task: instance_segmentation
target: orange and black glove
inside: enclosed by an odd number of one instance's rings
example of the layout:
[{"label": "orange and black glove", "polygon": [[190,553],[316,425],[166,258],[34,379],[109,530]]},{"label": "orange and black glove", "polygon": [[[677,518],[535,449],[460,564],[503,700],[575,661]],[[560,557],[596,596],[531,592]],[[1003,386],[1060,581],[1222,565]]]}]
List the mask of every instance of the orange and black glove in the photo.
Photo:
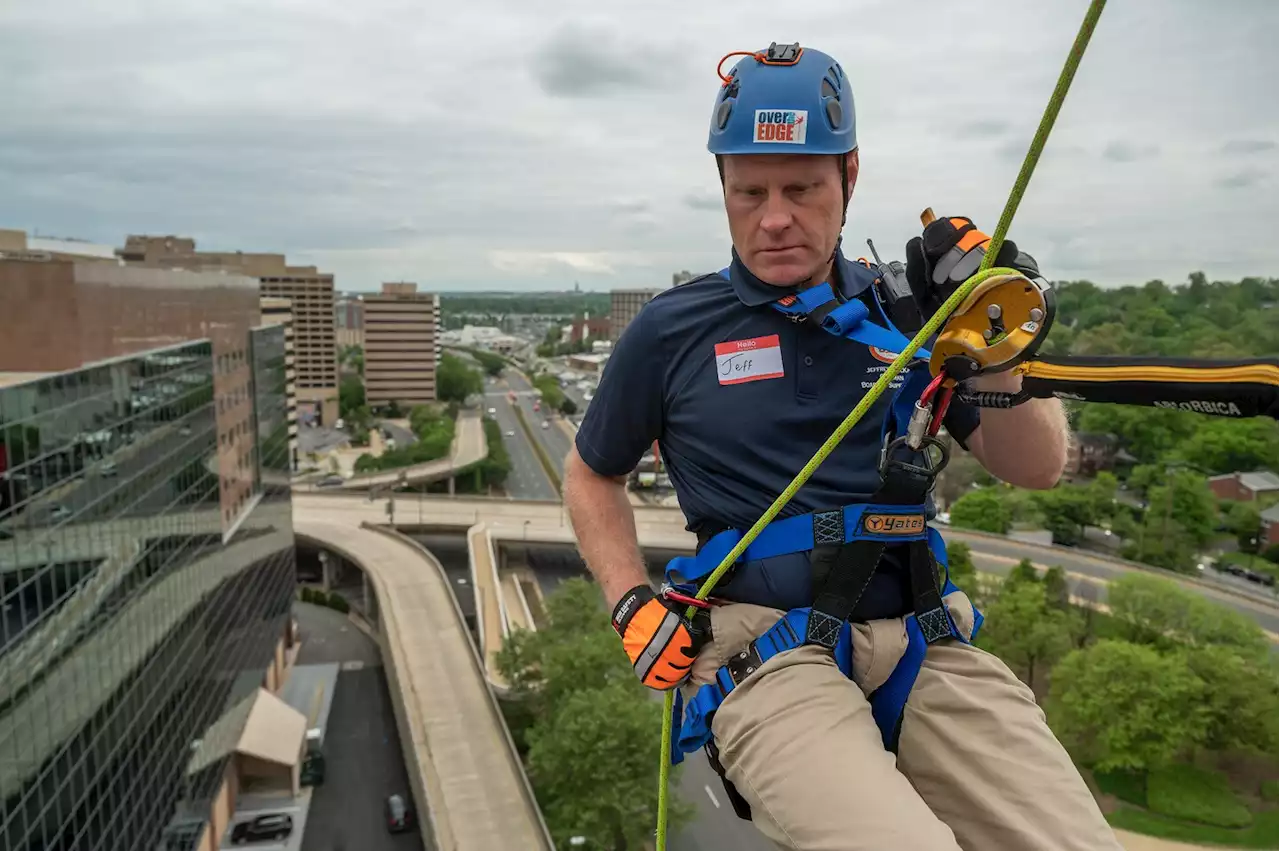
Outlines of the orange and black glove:
[{"label": "orange and black glove", "polygon": [[684,607],[674,603],[669,604],[647,585],[639,585],[625,593],[613,610],[612,625],[621,638],[637,676],[644,685],[657,690],[667,690],[678,686],[688,675],[703,640],[679,609]]},{"label": "orange and black glove", "polygon": [[[980,231],[968,217],[941,217],[926,226],[921,237],[914,237],[906,246],[906,275],[916,301],[925,317],[930,317],[955,290],[977,271],[985,256],[991,237]],[[1031,255],[1020,252],[1013,241],[1005,239],[994,265],[1014,268],[1033,278],[1041,276],[1038,267]]]}]

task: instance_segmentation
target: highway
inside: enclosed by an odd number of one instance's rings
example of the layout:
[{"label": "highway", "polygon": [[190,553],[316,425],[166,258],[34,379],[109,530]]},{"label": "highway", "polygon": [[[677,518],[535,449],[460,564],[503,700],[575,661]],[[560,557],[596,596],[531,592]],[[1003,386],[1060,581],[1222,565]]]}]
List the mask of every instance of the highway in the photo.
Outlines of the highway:
[{"label": "highway", "polygon": [[[535,437],[558,470],[562,470],[563,462],[569,451],[571,444],[569,438],[557,424],[560,414],[549,412],[545,407],[537,413],[532,410],[536,398],[532,387],[519,372],[509,368],[503,373],[511,387],[517,394],[517,403],[522,409]],[[546,428],[541,427],[544,422],[550,422],[550,426]]]},{"label": "highway", "polygon": [[[511,459],[512,467],[506,481],[506,488],[512,499],[527,500],[556,500],[559,495],[544,471],[533,448],[518,422],[513,408],[508,399],[508,386],[506,381],[500,379],[486,386],[484,401],[486,412],[491,408],[503,434],[504,444]],[[503,375],[511,376],[515,371],[508,369]]]}]

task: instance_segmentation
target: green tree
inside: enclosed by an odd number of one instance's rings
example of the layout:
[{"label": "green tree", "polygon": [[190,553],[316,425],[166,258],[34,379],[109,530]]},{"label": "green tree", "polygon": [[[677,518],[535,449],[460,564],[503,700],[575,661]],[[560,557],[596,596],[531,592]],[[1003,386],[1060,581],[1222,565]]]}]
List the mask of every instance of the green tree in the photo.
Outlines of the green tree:
[{"label": "green tree", "polygon": [[1086,525],[1094,525],[1098,521],[1095,494],[1090,487],[1083,487],[1063,483],[1052,489],[1034,493],[1034,499],[1041,512],[1047,527],[1052,533],[1054,543],[1074,545],[1083,538]]},{"label": "green tree", "polygon": [[1107,600],[1118,636],[1128,641],[1169,649],[1185,646],[1228,646],[1245,659],[1257,661],[1268,659],[1269,643],[1259,626],[1246,616],[1228,607],[1215,603],[1174,581],[1144,573],[1130,572],[1108,585]]},{"label": "green tree", "polygon": [[1225,524],[1226,528],[1236,536],[1238,545],[1241,552],[1250,553],[1256,553],[1262,541],[1262,530],[1261,517],[1256,507],[1248,503],[1232,501],[1226,511]]},{"label": "green tree", "polygon": [[1043,678],[1056,662],[1072,649],[1073,624],[1070,612],[1047,605],[1044,585],[1038,582],[1015,582],[1006,582],[995,602],[988,607],[982,633],[982,645],[1003,660],[1034,692],[1043,686]]},{"label": "green tree", "polygon": [[971,557],[971,550],[968,544],[959,541],[946,543],[946,548],[948,567],[948,574],[952,582],[963,590],[971,590],[976,577],[976,569]]},{"label": "green tree", "polygon": [[556,378],[547,374],[542,374],[533,377],[532,384],[541,394],[541,401],[543,406],[550,411],[557,411],[561,409],[566,398]]},{"label": "green tree", "polygon": [[464,404],[468,396],[482,393],[484,386],[483,379],[479,371],[471,368],[461,359],[453,355],[443,354],[437,370],[437,398],[442,401]]},{"label": "green tree", "polygon": [[[652,834],[658,796],[657,763],[653,755],[653,731],[661,725],[662,704],[637,695],[634,689],[615,685],[569,693],[551,714],[529,731],[528,771],[556,846],[567,847],[570,837],[583,836],[590,847],[614,849],[641,849]],[[688,820],[688,804],[676,808],[674,824]]]},{"label": "green tree", "polygon": [[501,355],[474,348],[467,348],[466,351],[479,363],[486,374],[492,377],[498,377],[507,366],[507,362]]},{"label": "green tree", "polygon": [[[591,848],[640,849],[652,832],[658,785],[658,763],[653,757],[653,733],[661,724],[662,705],[637,681],[609,621],[598,587],[582,578],[565,581],[546,601],[546,624],[536,632],[518,632],[508,639],[496,662],[510,684],[510,701],[503,707],[518,743],[527,748],[526,765],[548,825],[559,847],[566,847],[570,836],[585,836]],[[687,804],[677,804],[671,815],[673,828],[686,821],[692,813]]]},{"label": "green tree", "polygon": [[1264,754],[1275,754],[1277,750],[1277,720],[1280,716],[1280,705],[1277,698],[1277,680],[1275,666],[1251,661],[1240,654],[1237,648],[1224,645],[1208,645],[1183,649],[1181,657],[1188,669],[1204,682],[1204,704],[1208,717],[1203,745],[1213,751],[1241,750]]},{"label": "green tree", "polygon": [[1262,469],[1276,470],[1276,460],[1280,450],[1274,421],[1261,418],[1243,420],[1209,417],[1202,417],[1193,433],[1179,442],[1172,453],[1173,457],[1195,465],[1213,474]]},{"label": "green tree", "polygon": [[1070,609],[1070,590],[1065,570],[1061,565],[1048,568],[1043,577],[1044,594],[1047,605],[1053,608],[1065,611]]},{"label": "green tree", "polygon": [[969,491],[953,504],[950,514],[950,521],[953,526],[1000,534],[1006,533],[1010,525],[1010,517],[995,487]]},{"label": "green tree", "polygon": [[1102,640],[1084,649],[1071,651],[1053,670],[1048,709],[1051,726],[1065,746],[1080,760],[1100,771],[1126,770],[1141,771],[1166,765],[1197,747],[1206,738],[1208,712],[1203,703],[1205,685],[1180,659],[1163,655],[1152,647],[1113,640]]},{"label": "green tree", "polygon": [[1180,441],[1191,436],[1204,418],[1198,414],[1168,409],[1106,404],[1084,404],[1077,421],[1079,431],[1115,434],[1127,450],[1144,463],[1154,463],[1163,460]]},{"label": "green tree", "polygon": [[1030,584],[1039,584],[1041,580],[1039,572],[1029,558],[1023,558],[1011,569],[1004,582],[1006,586],[1023,583]]},{"label": "green tree", "polygon": [[358,375],[348,374],[342,377],[339,384],[339,406],[340,416],[345,419],[353,418],[358,410],[366,405],[366,398],[363,380]]}]

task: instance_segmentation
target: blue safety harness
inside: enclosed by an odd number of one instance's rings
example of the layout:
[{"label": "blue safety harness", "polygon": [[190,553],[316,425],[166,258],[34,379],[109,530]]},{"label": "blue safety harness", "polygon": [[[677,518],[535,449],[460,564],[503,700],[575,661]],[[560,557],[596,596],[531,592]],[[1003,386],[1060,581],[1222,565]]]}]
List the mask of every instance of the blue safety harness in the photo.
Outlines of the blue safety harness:
[{"label": "blue safety harness", "polygon": [[[905,703],[920,671],[928,645],[946,639],[971,640],[959,632],[941,597],[957,590],[946,569],[946,551],[940,535],[925,523],[927,495],[934,473],[917,464],[918,454],[896,458],[917,400],[931,379],[926,366],[929,353],[922,349],[903,373],[907,376],[894,396],[883,425],[882,487],[869,501],[773,521],[747,548],[732,569],[749,568],[765,559],[793,553],[809,553],[813,580],[813,605],[793,609],[717,671],[713,681],[702,686],[687,705],[677,691],[674,708],[671,762],[678,765],[686,754],[704,747],[712,766],[725,779],[712,733],[713,715],[729,694],[759,667],[778,654],[810,643],[829,649],[840,672],[853,679],[852,639],[849,618],[888,544],[906,544],[914,611],[904,619],[909,646],[890,676],[870,697],[872,713],[887,750],[896,751]],[[893,327],[875,298],[884,327],[870,321],[870,309],[859,299],[840,300],[826,282],[773,303],[772,307],[798,322],[817,322],[828,333],[896,353],[904,350],[908,339]],[[704,541],[694,556],[671,559],[665,572],[668,585],[691,595],[743,537],[743,531],[729,528]],[[725,785],[738,816],[750,819],[749,807],[726,778]],[[975,608],[973,636],[983,618]],[[942,565],[944,580],[939,591],[937,565]]]}]

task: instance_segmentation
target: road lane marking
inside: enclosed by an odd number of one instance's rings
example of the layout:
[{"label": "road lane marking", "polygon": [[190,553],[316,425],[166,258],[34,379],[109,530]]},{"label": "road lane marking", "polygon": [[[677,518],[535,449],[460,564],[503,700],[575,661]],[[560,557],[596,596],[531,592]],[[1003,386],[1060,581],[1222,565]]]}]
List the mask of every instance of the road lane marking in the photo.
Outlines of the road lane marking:
[{"label": "road lane marking", "polygon": [[704,785],[704,789],[714,806],[718,809],[722,806],[721,805],[716,796],[709,785]]}]

